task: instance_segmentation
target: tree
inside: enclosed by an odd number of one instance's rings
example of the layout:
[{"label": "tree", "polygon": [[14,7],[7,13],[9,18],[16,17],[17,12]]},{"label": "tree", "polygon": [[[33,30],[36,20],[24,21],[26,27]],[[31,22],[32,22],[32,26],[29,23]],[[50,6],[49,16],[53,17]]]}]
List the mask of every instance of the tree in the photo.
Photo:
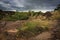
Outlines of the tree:
[{"label": "tree", "polygon": [[58,4],[56,8],[53,10],[60,10],[60,4]]}]

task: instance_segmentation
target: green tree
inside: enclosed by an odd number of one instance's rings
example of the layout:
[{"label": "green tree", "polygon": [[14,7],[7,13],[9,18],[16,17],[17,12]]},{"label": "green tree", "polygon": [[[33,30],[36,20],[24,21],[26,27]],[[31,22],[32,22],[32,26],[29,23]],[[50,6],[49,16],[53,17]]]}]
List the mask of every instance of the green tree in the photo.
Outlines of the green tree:
[{"label": "green tree", "polygon": [[60,4],[58,4],[56,8],[53,10],[60,10]]}]

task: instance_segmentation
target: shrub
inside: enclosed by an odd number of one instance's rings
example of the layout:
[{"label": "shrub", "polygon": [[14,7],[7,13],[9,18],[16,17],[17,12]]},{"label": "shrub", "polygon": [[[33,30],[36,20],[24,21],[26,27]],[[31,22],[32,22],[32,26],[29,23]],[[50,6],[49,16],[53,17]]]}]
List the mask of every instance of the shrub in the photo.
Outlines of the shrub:
[{"label": "shrub", "polygon": [[9,16],[6,17],[6,20],[14,20],[12,21],[17,20],[27,20],[29,17],[27,13],[21,13],[17,12],[13,15]]},{"label": "shrub", "polygon": [[58,10],[54,12],[52,18],[54,20],[60,20],[60,12]]},{"label": "shrub", "polygon": [[15,17],[19,20],[25,20],[29,18],[28,14],[26,13],[16,13],[14,17]]},{"label": "shrub", "polygon": [[0,14],[0,21],[3,17],[2,14],[1,16]]}]

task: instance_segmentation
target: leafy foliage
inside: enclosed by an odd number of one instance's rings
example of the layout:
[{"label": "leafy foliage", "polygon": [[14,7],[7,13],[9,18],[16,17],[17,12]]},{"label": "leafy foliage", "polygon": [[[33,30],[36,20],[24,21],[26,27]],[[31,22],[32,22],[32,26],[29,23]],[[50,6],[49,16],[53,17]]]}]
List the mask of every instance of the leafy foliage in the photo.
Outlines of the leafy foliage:
[{"label": "leafy foliage", "polygon": [[29,17],[27,13],[22,13],[24,12],[21,13],[17,12],[13,15],[9,16],[7,16],[7,20],[27,20]]}]

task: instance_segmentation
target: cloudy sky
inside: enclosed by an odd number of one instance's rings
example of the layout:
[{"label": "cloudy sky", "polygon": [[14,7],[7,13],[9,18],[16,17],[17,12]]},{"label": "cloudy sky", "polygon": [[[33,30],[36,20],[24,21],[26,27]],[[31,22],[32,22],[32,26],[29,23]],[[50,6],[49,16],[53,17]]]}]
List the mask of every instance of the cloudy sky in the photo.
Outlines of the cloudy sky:
[{"label": "cloudy sky", "polygon": [[44,11],[49,10],[53,10],[59,3],[60,5],[60,0],[0,0],[0,9],[5,10],[16,10],[20,11],[33,10],[37,11],[40,10],[46,10]]}]

